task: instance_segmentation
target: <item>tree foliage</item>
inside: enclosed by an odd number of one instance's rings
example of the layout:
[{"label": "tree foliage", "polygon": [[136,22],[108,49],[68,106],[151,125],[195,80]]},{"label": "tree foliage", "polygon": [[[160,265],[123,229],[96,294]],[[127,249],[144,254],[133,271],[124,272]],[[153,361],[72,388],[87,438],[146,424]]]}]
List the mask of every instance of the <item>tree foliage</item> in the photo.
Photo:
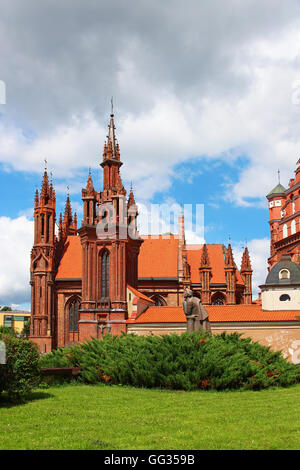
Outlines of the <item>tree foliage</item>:
[{"label": "tree foliage", "polygon": [[13,401],[24,401],[31,390],[38,385],[40,378],[40,371],[38,350],[35,344],[23,338],[18,338],[11,334],[0,333],[0,339],[5,343],[6,349],[6,364],[0,366],[0,393],[4,391],[7,393],[9,399]]}]

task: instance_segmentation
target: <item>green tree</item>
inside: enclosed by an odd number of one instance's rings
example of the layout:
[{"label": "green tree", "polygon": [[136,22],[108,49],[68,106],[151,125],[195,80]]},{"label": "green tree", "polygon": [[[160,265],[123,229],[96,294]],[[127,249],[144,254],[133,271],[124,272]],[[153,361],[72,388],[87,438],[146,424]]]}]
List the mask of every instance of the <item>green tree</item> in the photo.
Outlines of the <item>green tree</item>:
[{"label": "green tree", "polygon": [[23,329],[21,333],[21,337],[24,338],[28,339],[30,332],[30,317],[24,324],[24,325]]},{"label": "green tree", "polygon": [[8,306],[3,306],[1,309],[1,311],[7,311],[11,312],[12,310],[12,308]]}]

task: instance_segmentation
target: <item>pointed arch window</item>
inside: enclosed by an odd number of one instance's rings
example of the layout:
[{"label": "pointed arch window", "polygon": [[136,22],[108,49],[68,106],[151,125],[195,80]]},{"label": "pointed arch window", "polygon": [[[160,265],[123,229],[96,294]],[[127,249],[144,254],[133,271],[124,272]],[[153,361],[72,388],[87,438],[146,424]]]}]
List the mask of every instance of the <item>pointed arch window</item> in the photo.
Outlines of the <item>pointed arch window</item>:
[{"label": "pointed arch window", "polygon": [[77,333],[78,331],[78,322],[80,318],[79,307],[80,309],[80,303],[78,299],[74,299],[69,305],[69,332],[73,332]]},{"label": "pointed arch window", "polygon": [[101,276],[101,283],[100,287],[101,295],[102,298],[108,298],[109,296],[109,255],[108,251],[105,250],[102,254],[100,258]]},{"label": "pointed arch window", "polygon": [[217,292],[213,294],[211,299],[212,305],[224,305],[225,303],[225,297],[222,292]]}]

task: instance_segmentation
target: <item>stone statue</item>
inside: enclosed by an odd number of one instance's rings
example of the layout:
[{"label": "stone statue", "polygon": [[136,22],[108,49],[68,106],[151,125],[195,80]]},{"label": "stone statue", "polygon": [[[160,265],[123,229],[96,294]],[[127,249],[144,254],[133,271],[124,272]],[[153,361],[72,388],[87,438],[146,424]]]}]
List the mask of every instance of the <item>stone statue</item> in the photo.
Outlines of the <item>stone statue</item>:
[{"label": "stone statue", "polygon": [[204,306],[201,303],[200,299],[194,296],[192,291],[190,289],[186,289],[184,293],[184,299],[183,306],[184,310],[187,320],[187,331],[190,332],[195,331],[201,328],[211,333],[210,323],[209,322],[208,313]]}]

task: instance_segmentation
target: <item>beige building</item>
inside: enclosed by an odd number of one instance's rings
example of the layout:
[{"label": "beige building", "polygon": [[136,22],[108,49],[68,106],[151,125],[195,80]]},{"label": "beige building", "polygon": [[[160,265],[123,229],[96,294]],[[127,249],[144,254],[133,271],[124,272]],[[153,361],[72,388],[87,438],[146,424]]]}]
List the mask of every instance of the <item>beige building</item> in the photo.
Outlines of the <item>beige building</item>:
[{"label": "beige building", "polygon": [[272,267],[267,277],[264,285],[260,286],[262,293],[261,297],[262,301],[262,309],[268,311],[293,310],[300,310],[300,266],[291,260],[291,256],[287,254],[283,254],[280,261]]}]

